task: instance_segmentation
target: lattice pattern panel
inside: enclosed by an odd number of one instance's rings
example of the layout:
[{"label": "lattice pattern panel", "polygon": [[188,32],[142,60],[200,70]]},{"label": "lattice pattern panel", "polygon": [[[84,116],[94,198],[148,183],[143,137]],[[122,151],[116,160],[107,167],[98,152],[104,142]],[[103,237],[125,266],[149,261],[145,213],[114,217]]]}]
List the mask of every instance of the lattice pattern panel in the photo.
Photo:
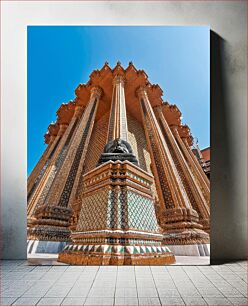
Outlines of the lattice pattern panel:
[{"label": "lattice pattern panel", "polygon": [[88,136],[88,133],[94,117],[95,111],[97,104],[97,100],[95,100],[93,104],[90,112],[89,117],[82,135],[82,137],[78,147],[72,164],[63,190],[58,205],[61,206],[66,207],[68,203],[73,186],[76,176],[80,162],[84,149],[85,143]]},{"label": "lattice pattern panel", "polygon": [[128,113],[127,112],[128,133],[128,140],[139,163],[139,166],[144,170],[150,173],[151,173],[150,165],[151,163],[150,155],[147,148],[145,133],[143,128],[141,124],[134,118]]},{"label": "lattice pattern panel", "polygon": [[145,103],[142,98],[141,103],[142,109],[144,114],[146,127],[147,129],[148,135],[150,142],[152,151],[154,158],[157,171],[160,183],[160,185],[164,200],[166,208],[171,209],[169,208],[174,208],[174,204],[172,194],[167,180],[166,175],[164,172],[164,168],[162,163],[161,158],[163,158],[156,143],[155,142],[155,137],[154,132],[151,126],[150,119],[147,113]]},{"label": "lattice pattern panel", "polygon": [[[128,113],[127,112],[128,133],[128,140],[132,148],[134,153],[138,160],[139,164],[140,167],[144,170],[153,175],[151,167],[151,158],[147,145],[145,133],[143,126],[134,118]],[[151,187],[152,191],[157,198],[157,191],[156,187],[155,182],[154,182]]]},{"label": "lattice pattern panel", "polygon": [[77,121],[75,121],[69,133],[63,148],[61,150],[57,157],[57,158],[54,165],[51,169],[49,169],[50,172],[47,180],[43,188],[36,205],[34,212],[35,214],[36,209],[45,203],[45,199],[46,200],[50,190],[52,188],[52,184],[56,175],[58,171],[61,167],[65,158],[70,143],[72,139],[72,136],[75,130],[77,123]]},{"label": "lattice pattern panel", "polygon": [[138,229],[140,230],[157,232],[158,228],[155,211],[153,203],[153,201],[134,192],[130,191],[129,190],[127,195],[128,203],[128,224],[130,228]]},{"label": "lattice pattern panel", "polygon": [[82,207],[77,227],[77,231],[85,231],[92,230],[103,229],[107,227],[107,221],[110,217],[106,215],[110,212],[107,212],[108,208],[109,196],[109,190],[107,189],[103,189],[103,190],[95,192],[95,193],[87,197],[83,198],[82,203]]},{"label": "lattice pattern panel", "polygon": [[117,190],[117,188],[113,188],[113,189],[109,191],[109,198],[107,210],[107,227],[113,229],[120,228],[120,224],[119,220],[120,220],[119,216],[120,212],[120,206],[119,193]]},{"label": "lattice pattern panel", "polygon": [[92,134],[89,145],[85,161],[85,164],[84,173],[86,173],[95,168],[98,161],[103,151],[107,141],[108,125],[109,117],[109,113],[106,113],[103,117],[96,122],[93,129]]},{"label": "lattice pattern panel", "polygon": [[132,191],[118,188],[110,190],[106,188],[82,199],[82,207],[77,228],[77,231],[84,231],[104,229],[108,228],[115,229],[128,229],[130,228],[139,230],[157,232],[158,228],[154,205],[152,200]]},{"label": "lattice pattern panel", "polygon": [[46,162],[45,163],[39,174],[36,178],[32,187],[29,193],[28,194],[27,201],[28,203],[30,199],[36,189],[36,188],[41,180],[46,170],[53,155],[56,150],[61,139],[61,136],[57,141],[49,155]]},{"label": "lattice pattern panel", "polygon": [[[159,121],[160,125],[161,128],[168,147],[175,165],[181,181],[183,185],[187,195],[194,210],[196,210],[200,214],[197,203],[195,199],[190,186],[179,161],[170,142],[162,123],[160,119]],[[201,217],[201,213],[199,216]]]}]

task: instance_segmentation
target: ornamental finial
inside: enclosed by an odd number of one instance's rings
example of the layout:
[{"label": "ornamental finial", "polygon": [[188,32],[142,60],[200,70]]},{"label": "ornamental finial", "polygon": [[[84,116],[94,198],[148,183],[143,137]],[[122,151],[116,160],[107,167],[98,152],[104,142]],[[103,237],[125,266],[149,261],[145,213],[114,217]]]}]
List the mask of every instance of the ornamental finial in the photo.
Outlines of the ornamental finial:
[{"label": "ornamental finial", "polygon": [[103,93],[103,92],[102,88],[98,86],[95,86],[91,88],[91,93],[92,97],[97,98],[99,98],[100,99]]}]

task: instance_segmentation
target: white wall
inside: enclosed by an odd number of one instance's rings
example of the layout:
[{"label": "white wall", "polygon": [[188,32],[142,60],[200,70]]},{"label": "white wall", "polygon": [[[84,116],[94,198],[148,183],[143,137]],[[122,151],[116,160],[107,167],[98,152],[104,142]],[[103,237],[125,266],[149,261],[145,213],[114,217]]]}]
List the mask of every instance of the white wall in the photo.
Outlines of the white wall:
[{"label": "white wall", "polygon": [[5,1],[1,3],[2,9],[2,51],[1,55],[2,71],[2,119],[1,179],[2,189],[1,222],[3,246],[2,257],[6,259],[20,259],[26,257],[26,186],[27,106],[26,81],[27,77],[26,40],[26,26],[43,24],[50,25],[91,25],[205,25],[209,25],[217,35],[212,34],[212,91],[211,114],[212,118],[211,143],[212,150],[211,161],[212,191],[211,190],[212,204],[211,217],[212,221],[211,246],[212,260],[237,259],[246,258],[246,215],[246,150],[247,146],[246,129],[247,76],[246,55],[246,1],[160,1],[143,2],[83,1],[54,2],[50,1]]}]

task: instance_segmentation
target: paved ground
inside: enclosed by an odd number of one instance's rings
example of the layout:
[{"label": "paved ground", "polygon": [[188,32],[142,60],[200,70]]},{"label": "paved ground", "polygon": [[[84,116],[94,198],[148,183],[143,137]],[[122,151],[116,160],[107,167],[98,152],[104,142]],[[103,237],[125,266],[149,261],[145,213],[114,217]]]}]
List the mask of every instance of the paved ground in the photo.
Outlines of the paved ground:
[{"label": "paved ground", "polygon": [[120,305],[217,305],[247,305],[247,262],[238,262],[230,264],[211,266],[194,266],[138,267],[126,266],[116,267],[109,266],[103,267],[85,266],[31,266],[25,261],[2,261],[1,268],[1,305]]}]

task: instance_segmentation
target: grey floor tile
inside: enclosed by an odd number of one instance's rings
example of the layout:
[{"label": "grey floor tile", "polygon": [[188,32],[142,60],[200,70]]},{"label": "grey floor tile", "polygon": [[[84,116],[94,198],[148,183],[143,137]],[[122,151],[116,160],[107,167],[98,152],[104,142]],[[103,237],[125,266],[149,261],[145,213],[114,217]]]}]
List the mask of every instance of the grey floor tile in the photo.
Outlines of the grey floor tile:
[{"label": "grey floor tile", "polygon": [[138,298],[128,298],[120,297],[116,297],[115,300],[115,305],[123,306],[128,305],[133,306],[138,305]]},{"label": "grey floor tile", "polygon": [[137,297],[137,291],[136,287],[132,287],[128,288],[124,287],[118,287],[120,288],[116,288],[115,295],[115,297],[124,297],[128,298]]},{"label": "grey floor tile", "polygon": [[6,297],[1,297],[0,301],[0,305],[3,306],[12,305],[13,301],[14,303],[17,298],[15,297],[8,297],[4,298]]},{"label": "grey floor tile", "polygon": [[175,289],[176,287],[174,283],[175,282],[169,281],[155,281],[155,285],[157,288],[161,288],[164,289],[162,288],[168,289],[166,288],[171,289]]},{"label": "grey floor tile", "polygon": [[117,278],[118,280],[125,279],[135,279],[136,277],[135,273],[133,272],[118,272],[117,274]]},{"label": "grey floor tile", "polygon": [[66,271],[69,272],[83,272],[85,268],[85,266],[69,266]]},{"label": "grey floor tile", "polygon": [[223,295],[220,291],[215,288],[210,288],[206,287],[204,288],[197,288],[201,296],[205,297],[214,298],[222,298],[223,296]]},{"label": "grey floor tile", "polygon": [[116,279],[117,275],[117,271],[115,272],[101,271],[103,272],[98,272],[96,276],[96,279]]},{"label": "grey floor tile", "polygon": [[73,305],[83,306],[85,302],[86,298],[65,298],[62,303],[61,305],[66,305],[70,306],[68,305],[73,306],[71,305],[75,306]]},{"label": "grey floor tile", "polygon": [[116,285],[116,287],[135,287],[136,285],[136,284],[135,280],[132,280],[124,279],[122,280],[117,280]]},{"label": "grey floor tile", "polygon": [[40,299],[38,296],[38,298],[33,297],[27,298],[29,297],[22,297],[18,299],[12,304],[15,305],[22,305],[27,306],[28,304],[28,306],[32,305],[36,305]]},{"label": "grey floor tile", "polygon": [[91,278],[81,277],[81,276],[76,280],[75,284],[81,284],[92,285],[95,280],[95,278]]},{"label": "grey floor tile", "polygon": [[33,272],[47,272],[53,267],[51,266],[34,266],[34,268]]},{"label": "grey floor tile", "polygon": [[248,305],[248,299],[246,298],[228,298],[228,299],[233,305],[237,305],[241,306],[245,305],[246,306]]},{"label": "grey floor tile", "polygon": [[85,273],[94,273],[99,272],[97,271],[101,268],[98,266],[86,266],[84,270]]},{"label": "grey floor tile", "polygon": [[161,297],[180,297],[179,291],[175,288],[176,289],[162,288],[157,288],[159,296],[159,297],[163,298]]},{"label": "grey floor tile", "polygon": [[201,297],[201,295],[195,288],[191,288],[189,289],[178,289],[179,292],[182,297]]},{"label": "grey floor tile", "polygon": [[18,298],[18,297],[22,296],[25,291],[11,290],[12,289],[8,290],[7,290],[1,293],[2,298],[3,297],[8,297],[8,298],[12,297],[10,298],[14,297]]},{"label": "grey floor tile", "polygon": [[230,301],[226,298],[225,297],[221,298],[205,298],[204,296],[204,298],[208,305],[212,306],[223,305],[223,306],[232,305]]},{"label": "grey floor tile", "polygon": [[203,298],[199,297],[183,297],[183,299],[186,305],[198,306],[207,305],[207,304]]},{"label": "grey floor tile", "polygon": [[67,297],[87,297],[88,294],[90,290],[90,286],[73,286],[73,288],[68,292]]},{"label": "grey floor tile", "polygon": [[50,287],[51,286],[47,286],[43,285],[45,286],[35,286],[31,288],[23,294],[23,297],[42,297],[46,294]]},{"label": "grey floor tile", "polygon": [[185,305],[184,301],[180,298],[176,298],[162,297],[164,298],[160,298],[161,304],[162,306],[166,306],[181,305]]},{"label": "grey floor tile", "polygon": [[151,273],[151,269],[150,266],[135,266],[135,272],[138,273],[138,272],[143,273]]},{"label": "grey floor tile", "polygon": [[197,266],[139,267],[130,266],[114,267],[103,267],[59,266],[55,267],[39,266],[28,267],[25,261],[4,261],[2,267],[2,305],[10,305],[16,301],[15,305],[23,305],[39,303],[39,305],[73,305],[81,305],[85,302],[92,305],[113,305],[115,296],[116,305],[139,305],[156,305],[159,300],[157,292],[163,305],[184,305],[184,300],[186,305],[206,305],[205,301],[210,305],[246,305],[247,287],[245,262],[228,265],[196,267]]},{"label": "grey floor tile", "polygon": [[231,286],[227,286],[229,287],[223,288],[218,287],[218,288],[222,294],[226,297],[243,297],[242,293]]},{"label": "grey floor tile", "polygon": [[91,296],[92,298],[99,297],[99,298],[102,297],[109,298],[114,297],[115,288],[113,287],[107,287],[103,288],[92,288],[89,293],[88,295],[89,299]]},{"label": "grey floor tile", "polygon": [[134,272],[134,266],[118,266],[118,274],[122,272],[126,272],[131,273],[129,272]]},{"label": "grey floor tile", "polygon": [[104,305],[109,306],[114,305],[114,298],[87,298],[84,305],[91,306],[100,306]]},{"label": "grey floor tile", "polygon": [[67,295],[71,288],[66,288],[62,287],[58,288],[56,287],[55,289],[51,289],[46,293],[44,297],[51,298],[49,297],[53,298],[64,297]]},{"label": "grey floor tile", "polygon": [[38,303],[37,305],[41,305],[48,306],[55,305],[57,306],[61,304],[63,300],[63,298],[42,298]]},{"label": "grey floor tile", "polygon": [[158,297],[158,293],[155,287],[139,287],[137,288],[138,292],[138,297]]},{"label": "grey floor tile", "polygon": [[139,300],[139,306],[149,306],[147,305],[156,306],[160,306],[161,304],[159,298],[149,297],[151,298],[147,297],[145,298],[141,298],[137,299]]},{"label": "grey floor tile", "polygon": [[52,266],[50,270],[50,272],[63,272],[67,270],[69,266]]},{"label": "grey floor tile", "polygon": [[110,280],[112,281],[95,281],[92,286],[92,288],[100,288],[104,287],[104,288],[108,287],[106,288],[111,287],[115,287],[116,283],[114,280]]}]

